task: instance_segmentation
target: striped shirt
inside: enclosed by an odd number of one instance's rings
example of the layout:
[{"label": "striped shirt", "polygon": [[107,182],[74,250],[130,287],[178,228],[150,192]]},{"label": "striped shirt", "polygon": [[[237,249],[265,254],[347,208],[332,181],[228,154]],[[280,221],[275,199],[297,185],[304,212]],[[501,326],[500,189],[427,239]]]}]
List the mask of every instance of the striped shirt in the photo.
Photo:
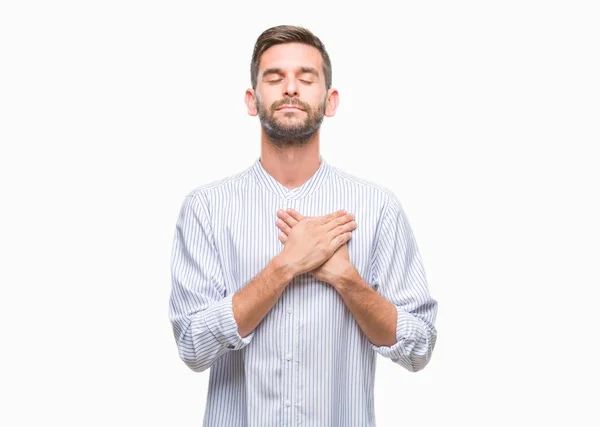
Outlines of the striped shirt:
[{"label": "striped shirt", "polygon": [[[191,370],[200,372],[211,368],[203,427],[246,427],[289,426],[330,427],[375,426],[374,401],[374,378],[377,353],[412,372],[423,369],[430,359],[436,340],[435,320],[438,303],[429,295],[424,267],[410,225],[397,197],[389,189],[356,177],[329,165],[321,155],[319,169],[300,187],[288,189],[263,169],[259,156],[250,167],[237,174],[197,187],[185,196],[176,225],[171,260],[172,287],[169,305],[169,315],[180,357]],[[392,346],[375,346],[364,334],[339,294],[332,286],[305,273],[294,277],[259,325],[246,337],[239,336],[232,308],[232,296],[259,273],[283,248],[275,222],[277,209],[292,208],[306,216],[321,216],[342,209],[354,214],[357,226],[347,244],[350,261],[368,284],[397,308],[396,343]]]}]

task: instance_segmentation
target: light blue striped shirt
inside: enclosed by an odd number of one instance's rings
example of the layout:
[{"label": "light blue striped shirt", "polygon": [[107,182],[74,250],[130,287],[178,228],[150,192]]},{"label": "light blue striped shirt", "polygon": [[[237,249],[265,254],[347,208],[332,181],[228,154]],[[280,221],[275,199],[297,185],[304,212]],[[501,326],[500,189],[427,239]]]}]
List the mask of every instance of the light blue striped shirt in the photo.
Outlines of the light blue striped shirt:
[{"label": "light blue striped shirt", "polygon": [[[289,189],[270,176],[257,158],[253,165],[241,172],[196,188],[185,196],[176,225],[171,260],[172,285],[169,314],[180,357],[192,370],[200,372],[210,368],[209,386],[203,427],[250,427],[285,426],[332,427],[375,427],[373,387],[377,353],[413,372],[423,369],[430,359],[436,340],[435,322],[437,303],[429,294],[424,268],[410,225],[397,197],[389,189],[348,174],[328,164],[321,155],[319,170],[300,187]],[[232,309],[232,296],[256,276],[283,248],[275,222],[277,210],[289,207],[306,216],[321,216],[342,209],[354,214],[357,225],[348,244],[349,257],[362,278],[397,308],[397,343],[390,347],[372,345],[335,289],[307,273],[296,276],[254,331],[242,338],[238,333]]]}]

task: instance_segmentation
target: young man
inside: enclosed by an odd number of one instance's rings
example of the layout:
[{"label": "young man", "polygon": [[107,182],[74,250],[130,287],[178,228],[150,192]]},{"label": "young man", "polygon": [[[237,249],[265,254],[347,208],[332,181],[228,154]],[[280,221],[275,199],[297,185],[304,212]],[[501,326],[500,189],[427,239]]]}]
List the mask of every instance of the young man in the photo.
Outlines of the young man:
[{"label": "young man", "polygon": [[435,318],[438,304],[429,294],[423,264],[408,221],[396,195],[385,188],[346,173],[328,164],[319,152],[319,129],[324,116],[334,116],[338,103],[338,91],[331,86],[331,62],[323,44],[312,32],[300,27],[280,26],[263,31],[256,42],[251,65],[251,88],[246,91],[248,114],[259,117],[261,125],[261,155],[247,170],[196,188],[185,197],[177,224],[173,246],[170,318],[181,359],[195,372],[211,368],[204,426],[216,427],[317,426],[362,427],[375,426],[373,388],[377,353],[413,372],[423,369],[430,359],[436,340]]}]

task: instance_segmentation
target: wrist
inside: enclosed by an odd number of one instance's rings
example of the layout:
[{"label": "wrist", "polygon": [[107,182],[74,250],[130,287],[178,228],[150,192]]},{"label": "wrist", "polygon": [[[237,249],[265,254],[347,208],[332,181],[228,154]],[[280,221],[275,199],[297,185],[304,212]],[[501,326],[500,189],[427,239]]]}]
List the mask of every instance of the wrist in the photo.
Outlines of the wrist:
[{"label": "wrist", "polygon": [[360,276],[354,266],[350,264],[342,273],[334,278],[332,278],[330,282],[335,289],[339,292],[342,292],[356,282]]},{"label": "wrist", "polygon": [[282,255],[278,255],[273,258],[273,265],[276,272],[286,283],[292,280],[295,276],[299,274],[293,264],[289,262]]}]

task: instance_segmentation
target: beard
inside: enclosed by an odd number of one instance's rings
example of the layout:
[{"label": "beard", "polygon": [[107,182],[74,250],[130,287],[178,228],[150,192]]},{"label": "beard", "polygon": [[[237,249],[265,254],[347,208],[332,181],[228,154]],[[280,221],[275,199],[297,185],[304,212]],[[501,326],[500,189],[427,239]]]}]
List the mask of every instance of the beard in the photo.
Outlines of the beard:
[{"label": "beard", "polygon": [[[324,118],[326,99],[320,104],[316,110],[309,105],[301,101],[297,98],[287,98],[273,103],[269,109],[264,109],[258,95],[256,93],[258,114],[261,125],[266,134],[274,145],[281,148],[288,146],[302,146],[306,144],[315,133],[319,130]],[[287,105],[296,106],[304,110],[304,112],[297,112],[283,113],[281,118],[276,118],[275,113],[278,108]],[[303,121],[301,117],[304,113],[306,116]]]}]

